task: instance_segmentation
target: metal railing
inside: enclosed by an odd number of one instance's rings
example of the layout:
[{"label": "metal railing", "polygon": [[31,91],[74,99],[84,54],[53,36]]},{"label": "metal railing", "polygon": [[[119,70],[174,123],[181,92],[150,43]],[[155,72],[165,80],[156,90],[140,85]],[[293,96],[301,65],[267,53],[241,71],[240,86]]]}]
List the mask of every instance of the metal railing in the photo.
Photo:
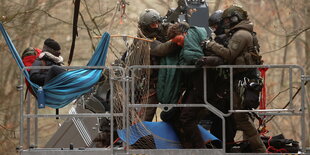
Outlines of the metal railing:
[{"label": "metal railing", "polygon": [[[130,108],[156,107],[160,108],[169,107],[167,108],[176,107],[203,107],[209,110],[220,118],[222,119],[223,146],[221,150],[223,154],[226,152],[225,143],[225,117],[227,117],[234,113],[247,112],[255,112],[259,115],[284,115],[293,116],[295,115],[300,116],[300,122],[301,131],[300,138],[302,143],[301,148],[301,152],[306,152],[305,139],[306,132],[305,111],[305,82],[310,80],[310,76],[305,75],[303,68],[297,65],[237,65],[226,65],[215,67],[210,67],[204,68],[204,103],[200,104],[137,104],[134,100],[134,94],[129,93],[134,93],[135,86],[134,84],[136,79],[131,74],[133,70],[142,69],[156,69],[167,68],[190,69],[194,69],[196,66],[168,66],[155,65],[153,66],[132,66],[125,68],[115,66],[109,67],[89,67],[85,66],[73,67],[62,67],[66,69],[102,69],[109,70],[110,74],[110,80],[109,81],[111,89],[110,100],[110,114],[97,114],[93,113],[89,114],[62,114],[58,115],[38,114],[38,109],[36,105],[34,114],[30,114],[30,104],[27,104],[26,115],[24,112],[24,77],[21,75],[21,83],[19,87],[20,93],[20,144],[19,148],[20,152],[25,151],[24,147],[24,120],[27,119],[27,142],[29,147],[31,142],[30,137],[30,118],[35,118],[35,125],[34,134],[35,132],[34,145],[38,146],[38,118],[51,117],[72,118],[95,117],[105,117],[110,118],[110,129],[111,133],[110,142],[110,148],[105,148],[101,151],[107,151],[112,154],[117,154],[114,150],[113,138],[114,124],[114,117],[123,117],[123,126],[127,129],[126,136],[128,141],[129,137],[129,112]],[[298,112],[290,107],[290,109],[276,109],[254,110],[245,110],[233,109],[233,70],[237,68],[272,68],[289,69],[289,105],[292,105],[293,101],[293,92],[292,88],[293,78],[293,69],[298,69],[301,78],[300,82],[301,90],[301,102]],[[230,71],[230,109],[228,113],[223,113],[207,101],[207,90],[206,86],[207,80],[206,68],[228,68]],[[113,110],[114,107],[113,98],[115,94],[113,94],[113,81],[121,81],[124,88],[124,105],[122,113],[114,113]],[[129,150],[129,143],[123,145],[127,147],[123,151],[126,153],[141,153],[141,150]],[[21,71],[28,69],[47,69],[51,67],[28,67]],[[118,77],[112,77],[111,75],[117,70],[123,73]],[[52,150],[51,148],[47,148],[44,150]],[[53,150],[58,150],[61,148],[56,148]],[[30,102],[29,98],[26,102]]]},{"label": "metal railing", "polygon": [[[172,107],[204,107],[222,119],[222,124],[223,128],[222,133],[223,140],[222,151],[223,155],[226,151],[225,144],[226,143],[225,138],[226,138],[225,127],[225,117],[227,117],[234,113],[241,113],[239,112],[245,113],[254,112],[260,115],[266,116],[271,115],[275,116],[276,115],[300,116],[300,125],[301,131],[300,138],[302,143],[301,147],[301,151],[304,152],[306,151],[305,140],[306,131],[305,126],[306,128],[305,115],[305,80],[310,80],[309,76],[304,75],[304,71],[302,67],[298,65],[220,65],[222,66],[204,68],[203,78],[204,82],[204,103],[200,104],[147,104],[149,105],[143,104],[139,104],[131,102],[135,104],[126,104],[127,106],[132,108],[153,107],[157,107],[162,108],[167,107],[171,108]],[[297,111],[293,109],[265,109],[261,110],[260,109],[246,110],[237,110],[233,109],[233,99],[232,101],[233,95],[233,69],[238,69],[242,68],[266,68],[289,69],[289,102],[290,108],[292,107],[293,92],[292,88],[293,78],[292,70],[295,69],[299,70],[301,79],[300,83],[301,89],[301,108]],[[224,113],[215,107],[207,101],[207,76],[206,69],[208,68],[226,68],[230,70],[230,109],[228,113]],[[182,66],[168,65],[164,66],[160,65],[145,66],[141,66],[137,65],[138,66],[130,66],[127,71],[127,75],[135,70],[142,69],[160,69],[165,68],[165,69],[169,68],[188,69],[195,69],[195,66]],[[127,129],[129,128],[128,114],[126,118]],[[130,92],[134,92],[135,87],[131,87],[132,91]],[[127,113],[129,112],[129,108],[125,108]],[[127,137],[129,137],[128,132],[127,130]],[[132,78],[134,83],[135,78]],[[133,95],[134,94],[128,94]]]},{"label": "metal railing", "polygon": [[[103,117],[110,118],[111,122],[110,129],[112,131],[114,130],[114,117],[118,116],[122,117],[125,115],[122,113],[113,113],[113,100],[110,101],[111,104],[110,109],[110,113],[89,113],[67,114],[38,114],[38,107],[36,103],[35,106],[34,114],[30,114],[30,96],[28,92],[27,101],[24,101],[24,76],[20,76],[20,86],[18,86],[20,93],[20,145],[16,149],[22,153],[22,152],[27,150],[27,148],[24,148],[24,120],[27,119],[27,126],[26,124],[27,132],[27,143],[28,149],[32,149],[37,151],[40,150],[63,150],[63,148],[37,148],[38,144],[38,136],[39,132],[38,127],[38,118],[80,118],[91,117],[96,118]],[[99,69],[111,71],[116,70],[123,72],[123,68],[115,66],[110,67],[98,66],[77,66],[73,67],[61,67],[61,68],[70,70],[83,69]],[[113,155],[113,142],[114,132],[111,131],[110,140],[111,147],[107,149],[108,148],[102,148],[102,150],[111,152]],[[31,144],[31,130],[30,119],[34,118],[34,144]],[[44,66],[40,67],[34,66],[36,67],[26,67],[21,71],[21,75],[23,75],[23,72],[28,69],[48,69],[52,66]],[[24,107],[25,103],[27,105],[26,110],[26,115],[24,112]],[[113,78],[110,77],[110,84],[112,87],[112,82]],[[118,79],[124,79],[124,75]],[[111,99],[114,93],[111,93]],[[110,88],[113,89],[113,87]]]}]

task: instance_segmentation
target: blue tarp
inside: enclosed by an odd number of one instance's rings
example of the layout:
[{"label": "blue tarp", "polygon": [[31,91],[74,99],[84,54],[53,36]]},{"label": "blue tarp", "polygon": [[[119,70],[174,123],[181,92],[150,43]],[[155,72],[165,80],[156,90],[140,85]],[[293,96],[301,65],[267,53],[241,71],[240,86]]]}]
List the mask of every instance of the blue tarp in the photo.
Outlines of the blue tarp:
[{"label": "blue tarp", "polygon": [[[130,125],[129,134],[129,140],[127,140],[126,135],[126,129],[118,130],[117,129],[118,136],[125,142],[130,144],[128,145],[131,145],[135,143],[141,138],[145,136],[152,135],[157,149],[178,149],[182,148],[179,139],[174,130],[170,124],[165,122],[148,122],[144,121],[131,126]],[[202,135],[203,139],[207,142],[215,140],[219,140],[218,139],[201,126],[199,124],[198,127]]]}]

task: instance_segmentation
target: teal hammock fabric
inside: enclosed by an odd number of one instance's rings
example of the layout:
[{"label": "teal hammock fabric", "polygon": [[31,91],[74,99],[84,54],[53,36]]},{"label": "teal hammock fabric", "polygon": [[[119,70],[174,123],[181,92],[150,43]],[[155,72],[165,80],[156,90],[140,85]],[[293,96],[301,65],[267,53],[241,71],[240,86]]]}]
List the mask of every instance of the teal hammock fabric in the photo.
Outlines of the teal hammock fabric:
[{"label": "teal hammock fabric", "polygon": [[[33,89],[36,95],[39,93],[43,93],[44,100],[39,102],[44,102],[43,104],[56,109],[64,107],[75,99],[91,90],[92,86],[98,82],[102,73],[102,69],[81,69],[69,71],[63,73],[57,76],[47,83],[42,87],[43,91],[38,91],[39,87],[41,87],[36,84],[31,82],[29,74],[27,70],[23,70],[25,67],[17,51],[8,34],[0,22],[0,29],[3,36],[6,42],[13,57],[17,61],[18,67],[22,70],[25,77],[29,82]],[[102,35],[101,41],[98,44],[92,57],[88,62],[87,66],[104,66],[105,64],[109,43],[111,37],[107,32]]]}]

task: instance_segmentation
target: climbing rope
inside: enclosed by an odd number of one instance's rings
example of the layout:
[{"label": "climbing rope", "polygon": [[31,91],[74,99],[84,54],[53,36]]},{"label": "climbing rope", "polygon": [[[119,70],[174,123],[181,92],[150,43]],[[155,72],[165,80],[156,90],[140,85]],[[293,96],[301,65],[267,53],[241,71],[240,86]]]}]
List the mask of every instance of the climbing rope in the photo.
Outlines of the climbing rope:
[{"label": "climbing rope", "polygon": [[126,16],[127,16],[126,13],[126,6],[129,5],[129,2],[126,2],[126,0],[119,0],[118,10],[121,12],[120,20],[120,24],[123,24],[123,17]]},{"label": "climbing rope", "polygon": [[[140,40],[148,42],[152,42],[155,40],[152,40],[144,38],[137,37],[128,35],[111,35],[112,39],[114,37],[126,37]],[[94,36],[94,38],[101,38],[101,36]]]}]

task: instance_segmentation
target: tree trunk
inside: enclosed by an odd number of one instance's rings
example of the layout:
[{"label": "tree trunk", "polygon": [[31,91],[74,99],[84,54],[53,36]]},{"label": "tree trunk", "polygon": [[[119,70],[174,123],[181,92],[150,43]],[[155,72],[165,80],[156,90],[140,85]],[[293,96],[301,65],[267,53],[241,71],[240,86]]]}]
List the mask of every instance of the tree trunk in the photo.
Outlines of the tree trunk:
[{"label": "tree trunk", "polygon": [[220,5],[222,1],[223,0],[216,0],[215,4],[211,13],[210,11],[210,15],[211,14],[217,10],[218,10]]},{"label": "tree trunk", "polygon": [[[310,31],[306,31],[305,36],[305,47],[306,63],[305,62],[306,74],[309,75],[310,75],[310,47],[309,49],[310,43]],[[306,20],[304,21],[309,22],[310,20],[310,1],[308,0],[304,0],[305,5],[305,14]],[[309,140],[310,132],[310,124],[308,120],[308,136],[304,135],[307,137],[306,140],[306,146],[309,147],[310,145],[310,138]],[[309,102],[307,106],[308,108],[308,118],[310,118],[310,104]],[[307,88],[308,92],[308,96],[309,96],[310,88],[310,84],[308,84],[306,88]]]}]

